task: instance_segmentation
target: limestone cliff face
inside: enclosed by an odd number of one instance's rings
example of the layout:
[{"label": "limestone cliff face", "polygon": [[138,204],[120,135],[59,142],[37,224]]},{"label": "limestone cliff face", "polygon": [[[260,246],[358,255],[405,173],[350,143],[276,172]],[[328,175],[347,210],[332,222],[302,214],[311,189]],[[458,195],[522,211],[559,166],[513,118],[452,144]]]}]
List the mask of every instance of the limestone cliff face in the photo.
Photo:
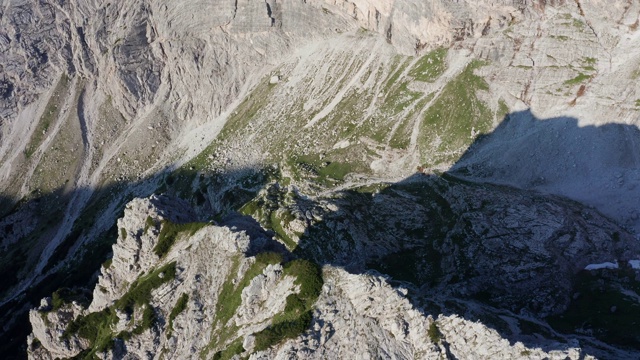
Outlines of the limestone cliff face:
[{"label": "limestone cliff face", "polygon": [[[635,123],[637,88],[633,80],[638,60],[633,33],[639,12],[635,4],[625,2],[501,1],[310,1],[193,1],[162,4],[140,0],[114,3],[90,2],[7,1],[0,14],[1,23],[0,42],[2,69],[0,108],[2,113],[0,181],[10,204],[37,191],[50,191],[60,188],[94,188],[106,181],[130,181],[143,178],[174,162],[182,163],[206,148],[240,104],[266,74],[297,66],[309,73],[321,63],[334,64],[328,72],[314,74],[316,83],[305,89],[314,95],[312,100],[305,100],[301,116],[324,117],[351,88],[382,97],[379,82],[362,78],[374,70],[390,76],[399,64],[392,61],[395,55],[422,55],[440,46],[458,50],[447,59],[452,71],[436,86],[417,85],[423,91],[437,93],[473,57],[491,62],[480,71],[483,78],[491,79],[489,92],[483,99],[496,104],[502,100],[508,109],[519,110],[529,106],[538,117],[546,118],[563,113],[595,126],[607,122],[613,106],[618,109],[617,123]],[[378,34],[377,38],[392,45],[370,61],[363,57],[372,48],[378,51],[386,46],[344,36],[360,28]],[[414,169],[424,158],[413,145],[401,169]],[[295,114],[296,99],[269,99],[275,108]],[[317,96],[335,80],[345,79],[345,72],[349,73],[347,86]],[[48,150],[65,140],[77,146],[63,146],[75,155],[64,156]],[[66,174],[41,177],[41,173],[58,172],[50,163],[62,163],[70,169]],[[344,46],[353,53],[341,54],[314,50],[314,45],[335,49]],[[286,94],[305,95],[301,84],[289,88]],[[279,111],[271,111],[265,117],[281,121]],[[365,65],[361,72],[350,71],[355,65]],[[367,116],[377,107],[372,101]],[[417,131],[404,135],[414,140]],[[263,155],[265,148],[251,149]],[[70,140],[61,134],[74,134]],[[84,205],[80,198],[75,207]],[[488,127],[495,127],[501,118]]]}]

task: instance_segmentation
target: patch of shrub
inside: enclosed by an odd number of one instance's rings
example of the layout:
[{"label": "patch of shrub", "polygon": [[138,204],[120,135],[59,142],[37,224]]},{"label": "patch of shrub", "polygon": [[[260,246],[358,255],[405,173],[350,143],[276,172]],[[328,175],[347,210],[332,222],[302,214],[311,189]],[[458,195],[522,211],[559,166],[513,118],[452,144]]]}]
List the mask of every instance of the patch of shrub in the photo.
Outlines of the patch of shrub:
[{"label": "patch of shrub", "polygon": [[428,335],[430,339],[433,343],[439,343],[442,337],[442,335],[435,321],[432,321],[429,327],[428,331]]},{"label": "patch of shrub", "polygon": [[243,278],[239,281],[237,285],[234,285],[232,277],[237,272],[237,263],[233,266],[230,272],[230,277],[224,283],[218,299],[217,310],[217,317],[222,323],[226,323],[233,315],[241,302],[241,292],[248,285],[251,280],[262,272],[267,265],[272,264],[277,264],[282,262],[282,255],[277,253],[269,252],[257,254],[255,263],[248,269]]},{"label": "patch of shrub", "polygon": [[133,334],[137,335],[142,334],[146,330],[150,328],[155,325],[157,319],[155,312],[153,308],[150,304],[146,304],[145,308],[143,312],[142,323],[137,327],[133,330]]},{"label": "patch of shrub", "polygon": [[293,313],[298,314],[304,311],[306,307],[305,306],[305,302],[296,294],[291,294],[287,297],[286,302],[285,309],[285,313]]},{"label": "patch of shrub", "polygon": [[303,259],[296,259],[284,265],[284,274],[294,276],[298,279],[294,282],[300,286],[300,292],[299,294],[300,298],[307,301],[307,306],[311,306],[315,301],[319,295],[322,289],[323,281],[320,267],[316,264],[310,261]]},{"label": "patch of shrub", "polygon": [[72,334],[76,334],[81,337],[90,341],[94,350],[100,352],[109,348],[112,344],[112,333],[111,326],[116,323],[118,319],[114,311],[110,308],[107,308],[99,312],[90,313],[85,316],[80,316],[70,323],[65,330],[62,337],[64,339],[68,339]]},{"label": "patch of shrub", "polygon": [[154,229],[156,225],[155,222],[151,216],[150,215],[146,217],[145,224],[144,233],[146,233],[149,228],[154,227]]},{"label": "patch of shrub", "polygon": [[256,262],[267,265],[272,264],[279,264],[283,262],[283,258],[282,254],[274,252],[264,252],[256,255]]},{"label": "patch of shrub", "polygon": [[52,293],[52,311],[56,311],[60,309],[63,305],[75,301],[82,304],[86,304],[88,302],[86,296],[81,292],[67,288],[61,288]]},{"label": "patch of shrub", "polygon": [[207,223],[194,222],[192,223],[176,224],[167,220],[163,220],[158,240],[158,242],[153,250],[161,258],[165,256],[176,241],[179,234],[185,231],[188,235],[192,235],[200,229],[209,224]]},{"label": "patch of shrub", "polygon": [[591,78],[591,76],[583,73],[579,73],[576,77],[565,81],[564,84],[567,85],[574,85],[579,84]]},{"label": "patch of shrub", "polygon": [[310,327],[312,318],[311,311],[306,311],[294,320],[276,323],[259,332],[254,334],[255,338],[255,350],[260,351],[265,350],[278,343],[286,339],[294,338],[303,333],[306,329]]},{"label": "patch of shrub", "polygon": [[232,358],[236,355],[240,354],[245,351],[242,345],[242,338],[239,338],[232,343],[225,349],[214,354],[213,360],[228,360]]},{"label": "patch of shrub", "polygon": [[187,308],[189,296],[186,292],[180,296],[170,313],[167,333],[167,337],[170,337],[173,329],[172,325],[175,318]]},{"label": "patch of shrub", "polygon": [[175,278],[176,270],[176,263],[172,262],[154,271],[148,275],[138,278],[131,286],[128,292],[126,293],[116,302],[115,307],[132,314],[134,305],[141,306],[148,303],[150,299],[152,290],[167,282],[171,281]]},{"label": "patch of shrub", "polygon": [[320,294],[323,285],[323,281],[320,267],[316,264],[310,261],[303,259],[296,259],[284,265],[284,274],[296,277],[295,283],[301,286],[299,294],[290,294],[287,298],[284,312],[275,316],[272,325],[259,332],[254,334],[256,341],[255,350],[258,351],[264,350],[284,340],[297,337],[310,327],[312,319],[312,313],[313,305]]},{"label": "patch of shrub", "polygon": [[38,338],[34,338],[31,345],[31,350],[36,350],[42,345],[40,340]]},{"label": "patch of shrub", "polygon": [[[141,334],[156,324],[157,319],[154,309],[149,303],[152,290],[175,278],[176,268],[176,263],[172,262],[136,280],[131,286],[128,292],[112,306],[100,311],[81,316],[70,322],[62,335],[62,339],[68,339],[75,334],[89,341],[92,346],[74,358],[81,359],[90,359],[95,358],[95,354],[103,352],[114,347],[114,338],[130,339],[133,334]],[[140,324],[131,332],[124,331],[114,336],[112,326],[119,321],[116,311],[123,310],[132,314],[135,306],[145,306]]]}]

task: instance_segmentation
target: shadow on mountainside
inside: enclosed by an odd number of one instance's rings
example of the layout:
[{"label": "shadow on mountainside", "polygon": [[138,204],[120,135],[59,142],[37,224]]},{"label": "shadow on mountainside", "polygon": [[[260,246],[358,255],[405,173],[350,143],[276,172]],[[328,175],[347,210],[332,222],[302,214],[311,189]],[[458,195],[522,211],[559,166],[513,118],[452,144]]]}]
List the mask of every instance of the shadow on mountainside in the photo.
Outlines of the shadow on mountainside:
[{"label": "shadow on mountainside", "polygon": [[[640,333],[634,325],[640,318],[629,298],[613,292],[612,286],[624,286],[627,291],[634,291],[636,272],[623,266],[626,260],[638,258],[639,245],[630,233],[596,210],[566,198],[532,190],[557,189],[529,186],[516,187],[498,184],[500,176],[509,177],[509,169],[517,169],[521,179],[540,174],[549,181],[597,181],[601,172],[579,170],[547,174],[544,164],[527,165],[521,143],[526,143],[536,156],[554,166],[562,163],[552,157],[556,152],[572,154],[562,159],[603,171],[625,170],[624,186],[618,196],[633,199],[632,187],[640,183],[640,178],[633,178],[635,159],[622,153],[640,140],[640,133],[636,127],[619,125],[580,128],[576,119],[566,118],[539,120],[527,112],[510,114],[493,133],[480,137],[448,174],[437,175],[415,174],[397,183],[362,186],[317,199],[300,194],[291,187],[281,186],[277,168],[266,166],[219,173],[194,170],[163,171],[145,180],[117,183],[97,190],[81,189],[68,193],[37,194],[15,205],[0,220],[0,236],[2,249],[0,291],[3,295],[0,316],[3,323],[1,352],[7,359],[23,357],[29,328],[26,312],[61,286],[93,288],[102,262],[106,261],[117,236],[116,222],[129,199],[161,193],[189,200],[199,221],[211,220],[246,232],[252,237],[263,237],[264,232],[254,219],[236,213],[259,194],[276,195],[269,204],[270,234],[286,241],[288,223],[297,219],[307,224],[293,255],[341,267],[352,273],[384,274],[389,285],[408,289],[408,298],[424,315],[455,314],[472,321],[480,320],[512,343],[519,342],[546,350],[565,349],[576,346],[568,339],[577,338],[584,347],[586,339],[580,335],[562,336],[557,330],[575,335],[578,327],[608,342],[640,350]],[[47,241],[56,231],[70,200],[89,191],[91,199],[35,280],[8,301],[7,296],[35,266]],[[587,264],[620,260],[621,270],[581,271]],[[597,145],[592,152],[583,150],[592,143],[620,150],[599,156]],[[501,149],[500,157],[490,163],[491,149]],[[282,202],[283,191],[293,195],[293,203]],[[485,183],[471,182],[472,176],[485,175]],[[556,330],[539,321],[546,318]],[[597,188],[589,188],[590,195],[597,196]],[[5,198],[0,204],[14,203],[12,199]],[[611,156],[620,158],[618,162],[611,162]]]},{"label": "shadow on mountainside", "polygon": [[[196,211],[194,220],[205,221],[223,218],[251,199],[273,177],[273,168],[244,168],[224,173],[216,173],[200,176],[193,170],[178,169],[173,171],[166,169],[150,177],[130,182],[115,182],[98,190],[81,188],[66,192],[62,188],[48,194],[34,193],[19,202],[8,196],[0,196],[1,213],[0,225],[0,320],[3,324],[0,335],[3,340],[0,349],[3,359],[26,358],[26,337],[31,331],[27,310],[38,306],[42,298],[47,297],[60,288],[88,288],[89,301],[102,263],[110,257],[111,249],[118,236],[116,220],[121,217],[126,204],[135,197],[146,197],[159,192],[188,200]],[[87,196],[89,200],[67,230],[61,229],[68,207],[73,205],[72,200],[79,196]],[[245,219],[235,220],[232,215],[229,223],[241,225],[257,235],[256,225]],[[43,255],[47,245],[60,230],[62,241],[47,256]],[[42,271],[34,275],[39,263]]]},{"label": "shadow on mountainside", "polygon": [[528,110],[509,114],[492,133],[480,136],[461,158],[448,172],[456,176],[472,180],[503,184],[565,196],[595,207],[608,216],[640,233],[640,130],[635,126],[616,124],[607,124],[599,126],[582,126],[579,120],[571,117],[559,117],[547,119],[538,119]]},{"label": "shadow on mountainside", "polygon": [[[387,275],[388,284],[408,289],[408,297],[416,308],[435,317],[439,314],[456,314],[472,321],[479,320],[513,343],[519,342],[548,351],[574,348],[577,342],[600,357],[612,356],[610,344],[635,352],[640,350],[640,333],[635,326],[640,320],[637,310],[640,285],[638,272],[630,268],[628,260],[639,258],[640,245],[630,232],[594,208],[559,195],[582,195],[607,202],[597,192],[610,172],[623,171],[626,182],[610,200],[615,204],[622,199],[633,201],[639,194],[633,190],[640,180],[629,175],[638,171],[636,154],[627,153],[640,139],[640,132],[636,127],[612,124],[596,127],[579,127],[577,119],[567,117],[541,120],[527,111],[508,115],[493,133],[479,137],[452,170],[441,175],[416,174],[396,183],[350,189],[315,201],[300,197],[293,206],[279,212],[303,218],[309,223],[295,253],[320,263],[343,267],[351,273],[377,272]],[[585,265],[618,260],[620,270],[584,271]],[[502,184],[498,180],[511,177],[523,181],[529,176],[533,177],[524,189]],[[469,182],[470,174],[488,174],[484,182]],[[499,149],[501,155],[491,160],[492,149]],[[600,340],[590,341],[583,335],[591,335]],[[579,184],[595,185],[579,188]]]}]

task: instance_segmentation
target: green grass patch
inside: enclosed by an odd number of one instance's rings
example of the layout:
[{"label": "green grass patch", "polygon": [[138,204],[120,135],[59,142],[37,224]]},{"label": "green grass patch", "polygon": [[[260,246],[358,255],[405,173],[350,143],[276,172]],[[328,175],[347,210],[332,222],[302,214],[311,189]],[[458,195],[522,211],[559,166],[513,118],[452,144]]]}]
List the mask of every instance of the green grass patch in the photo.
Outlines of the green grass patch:
[{"label": "green grass patch", "polygon": [[343,181],[346,175],[351,172],[351,165],[347,163],[336,162],[332,162],[327,165],[319,169],[319,175],[327,178],[331,178],[336,180]]},{"label": "green grass patch", "polygon": [[170,313],[167,334],[167,338],[171,337],[171,333],[173,330],[173,322],[177,316],[181,313],[186,310],[188,304],[189,296],[186,292],[180,296]]},{"label": "green grass patch", "polygon": [[353,189],[355,191],[359,193],[368,194],[378,193],[379,192],[387,188],[392,185],[389,183],[375,183],[373,184],[364,185]]},{"label": "green grass patch", "polygon": [[394,59],[391,67],[395,69],[387,79],[384,86],[384,90],[385,94],[389,92],[397,83],[400,77],[407,67],[411,61],[411,58],[401,56],[397,55]]},{"label": "green grass patch", "polygon": [[271,252],[265,252],[256,255],[255,261],[244,274],[241,279],[235,279],[240,263],[240,257],[236,257],[232,258],[229,275],[223,284],[216,305],[216,317],[211,336],[211,341],[200,353],[200,358],[206,358],[208,353],[213,350],[219,350],[217,354],[223,355],[232,345],[227,346],[226,350],[221,350],[226,343],[232,338],[237,331],[235,324],[229,322],[235,313],[238,307],[241,303],[241,292],[250,282],[254,278],[260,274],[268,264],[277,264],[282,263],[283,259],[282,254]]},{"label": "green grass patch", "polygon": [[62,339],[68,339],[72,334],[76,334],[82,338],[90,341],[90,347],[79,354],[73,359],[93,359],[97,358],[96,354],[103,353],[113,348],[115,344],[115,338],[120,338],[124,340],[130,339],[134,334],[139,335],[156,324],[157,319],[152,305],[146,304],[142,317],[141,323],[135,328],[131,332],[123,331],[117,334],[113,333],[113,326],[118,323],[118,318],[114,309],[110,307],[98,312],[91,313],[85,316],[81,316],[77,318],[68,325],[63,334]]},{"label": "green grass patch", "polygon": [[143,311],[142,321],[140,325],[135,328],[132,332],[134,334],[139,335],[148,329],[155,325],[157,318],[154,309],[148,302]]},{"label": "green grass patch", "polygon": [[150,215],[146,217],[145,224],[144,233],[146,233],[147,232],[149,228],[155,228],[156,224],[152,217]]},{"label": "green grass patch", "polygon": [[[403,111],[416,101],[423,93],[415,91],[411,91],[408,87],[409,81],[403,81],[396,87],[395,87],[385,94],[384,102],[381,104],[380,109],[385,115],[390,116],[396,115]],[[374,135],[374,139],[375,139],[381,142],[381,137],[377,139]]]},{"label": "green grass patch", "polygon": [[208,223],[197,222],[178,224],[173,223],[167,220],[163,220],[162,223],[160,232],[157,243],[153,250],[161,258],[167,254],[181,233],[186,233],[189,237],[202,228],[208,225]]},{"label": "green grass patch", "polygon": [[261,208],[257,200],[254,199],[244,204],[239,210],[241,214],[250,216],[251,215],[257,214],[258,212]]},{"label": "green grass patch", "polygon": [[446,60],[448,49],[446,48],[440,48],[430,52],[419,59],[409,72],[410,76],[419,81],[429,82],[433,82],[443,74],[447,68]]},{"label": "green grass patch", "polygon": [[311,306],[322,290],[323,282],[320,266],[315,263],[304,259],[296,259],[284,265],[284,274],[294,276],[296,277],[296,284],[300,285],[300,291],[299,296],[307,302],[307,306]]},{"label": "green grass patch", "polygon": [[50,128],[53,123],[60,113],[62,104],[64,103],[64,97],[67,93],[69,89],[70,81],[69,77],[64,73],[56,86],[56,87],[50,99],[45,108],[44,112],[39,121],[28,144],[25,148],[25,155],[28,159],[32,156],[48,134]]},{"label": "green grass patch", "polygon": [[336,184],[334,183],[344,181],[345,177],[354,170],[354,165],[350,163],[341,161],[332,161],[332,158],[337,158],[340,156],[337,153],[332,156],[327,156],[321,160],[318,154],[299,156],[296,162],[292,165],[297,173],[298,177],[312,179],[317,183],[324,186],[331,186]]},{"label": "green grass patch", "polygon": [[500,99],[498,102],[498,107],[496,115],[496,118],[499,122],[503,120],[510,114],[510,110],[508,106],[504,100]]},{"label": "green grass patch", "polygon": [[113,333],[112,326],[117,323],[118,319],[115,312],[112,308],[107,308],[99,312],[90,313],[85,316],[80,316],[70,323],[65,330],[61,339],[68,339],[72,334],[76,334],[80,337],[89,341],[92,346],[88,350],[89,354],[84,354],[80,358],[88,359],[92,358],[94,354],[103,352],[113,347]]},{"label": "green grass patch", "polygon": [[574,85],[579,84],[585,81],[590,79],[592,77],[589,75],[587,75],[583,73],[579,73],[577,76],[564,82],[564,85]]},{"label": "green grass patch", "polygon": [[232,116],[228,119],[216,140],[212,143],[193,159],[180,168],[186,170],[198,171],[207,170],[211,161],[209,157],[212,156],[219,147],[221,143],[228,140],[237,134],[241,133],[240,130],[245,129],[251,120],[255,118],[263,107],[268,104],[271,97],[270,94],[274,87],[269,84],[269,76],[266,76],[235,110]]},{"label": "green grass patch", "polygon": [[255,338],[255,351],[263,351],[277,344],[286,339],[295,338],[301,334],[310,326],[312,318],[311,312],[307,311],[295,319],[290,321],[284,321],[274,324],[259,332],[254,334]]},{"label": "green grass patch", "polygon": [[[61,339],[69,339],[73,334],[90,341],[90,347],[77,356],[78,359],[93,359],[98,354],[114,347],[114,338],[128,339],[134,334],[141,334],[156,324],[157,318],[154,310],[149,302],[151,298],[151,291],[161,285],[174,279],[177,265],[173,262],[137,279],[131,286],[128,292],[119,299],[114,305],[103,310],[78,317],[69,323],[63,334]],[[144,307],[141,322],[130,332],[122,332],[114,335],[113,327],[119,320],[116,313],[117,310],[125,311],[132,315],[136,306],[140,308]]]},{"label": "green grass patch", "polygon": [[171,262],[145,276],[142,276],[135,281],[130,287],[129,291],[122,296],[115,304],[116,308],[132,313],[134,306],[141,306],[147,303],[151,297],[151,291],[165,283],[174,280],[176,273],[176,262]]},{"label": "green grass patch", "polygon": [[213,360],[228,360],[232,358],[236,355],[242,354],[245,350],[242,345],[243,341],[243,338],[238,338],[233,342],[225,349],[214,354]]},{"label": "green grass patch", "polygon": [[464,71],[446,85],[439,96],[425,113],[424,118],[421,124],[418,142],[427,164],[432,165],[444,162],[457,160],[464,150],[475,140],[475,136],[489,131],[492,123],[493,114],[484,102],[477,96],[477,92],[489,90],[488,84],[483,78],[474,74],[474,70],[486,64],[475,59],[466,67]]},{"label": "green grass patch", "polygon": [[[287,221],[287,218],[279,219],[276,211],[272,211],[270,217],[270,224],[272,229],[285,244],[290,250],[294,250],[297,244],[286,232],[283,227],[283,221]],[[285,211],[285,215],[287,214],[291,214]]]},{"label": "green grass patch", "polygon": [[310,261],[303,259],[296,259],[284,265],[284,275],[296,276],[295,284],[300,285],[300,292],[297,294],[290,294],[287,298],[284,312],[275,316],[273,320],[272,325],[254,334],[255,338],[255,350],[260,351],[265,350],[279,343],[284,340],[297,337],[310,327],[312,319],[312,313],[313,305],[320,294],[323,286],[323,281],[320,267],[316,264]]},{"label": "green grass patch", "polygon": [[420,112],[434,97],[436,93],[431,93],[418,102],[410,113],[396,120],[401,122],[389,140],[388,145],[393,148],[398,149],[407,149],[410,145],[414,122],[416,117],[416,113]]},{"label": "green grass patch", "polygon": [[268,253],[262,253],[257,255],[254,262],[245,273],[242,279],[235,284],[233,280],[239,265],[239,260],[235,259],[228,277],[222,287],[221,293],[219,294],[216,312],[218,322],[225,324],[232,318],[241,302],[241,292],[250,282],[254,278],[263,272],[267,265],[272,264],[277,264],[282,262],[282,255],[275,253]]}]

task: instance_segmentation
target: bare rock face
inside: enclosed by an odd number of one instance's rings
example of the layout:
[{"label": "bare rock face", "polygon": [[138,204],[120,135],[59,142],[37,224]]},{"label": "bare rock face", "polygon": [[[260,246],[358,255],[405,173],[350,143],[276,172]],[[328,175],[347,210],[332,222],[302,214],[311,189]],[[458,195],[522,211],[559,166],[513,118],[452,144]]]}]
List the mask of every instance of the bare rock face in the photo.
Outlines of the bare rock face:
[{"label": "bare rock face", "polygon": [[[72,302],[52,311],[47,300],[29,315],[34,330],[29,339],[31,359],[48,359],[90,351],[105,359],[170,356],[176,358],[237,354],[255,359],[278,359],[293,356],[308,359],[387,355],[392,358],[477,357],[485,359],[539,357],[581,359],[596,356],[629,356],[624,350],[598,347],[598,343],[554,333],[555,340],[512,335],[504,337],[521,323],[536,321],[542,332],[554,332],[534,315],[552,312],[567,304],[574,272],[601,256],[616,256],[621,260],[638,253],[637,246],[619,229],[597,214],[562,200],[537,200],[520,191],[460,183],[453,181],[415,179],[375,195],[369,204],[365,195],[342,196],[339,200],[321,199],[313,206],[307,198],[296,204],[283,204],[288,210],[305,218],[309,236],[299,239],[299,251],[325,264],[322,273],[323,284],[311,305],[308,325],[264,348],[264,332],[296,318],[301,294],[308,291],[308,273],[292,273],[285,254],[274,253],[274,240],[254,238],[245,232],[209,224],[188,223],[193,219],[187,203],[164,196],[138,199],[127,204],[124,217],[118,221],[120,232],[110,265],[103,267],[90,306],[86,309]],[[401,221],[414,221],[420,217],[441,235],[423,233],[419,238],[393,232]],[[404,262],[426,280],[411,278],[391,267],[398,250],[405,255]],[[159,256],[155,248],[176,224],[192,224],[179,230],[167,252]],[[105,317],[101,335],[88,340],[83,325],[89,319]],[[486,292],[503,304],[500,310],[473,300],[473,292]],[[497,330],[475,320],[468,314],[478,314],[513,328]],[[441,199],[433,209],[414,191],[418,188]],[[368,237],[368,224],[387,228],[387,237]],[[469,312],[448,314],[440,309],[452,306],[467,307]],[[613,231],[620,232],[611,249],[605,239]],[[524,222],[536,222],[532,232],[521,233]],[[423,245],[422,240],[436,236],[442,237],[442,241]],[[401,215],[394,211],[400,208],[415,208],[414,213]],[[435,274],[441,278],[438,286],[427,286]],[[451,215],[451,224],[430,218]],[[359,270],[366,264],[391,275],[383,275],[376,270]],[[581,220],[571,217],[576,211],[583,211]],[[329,238],[323,233],[324,229],[335,229]],[[452,213],[443,212],[444,200]],[[266,209],[279,204],[265,204]],[[351,226],[339,225],[347,220]],[[484,233],[484,240],[475,237]]]},{"label": "bare rock face", "polygon": [[[495,0],[313,0],[73,1],[3,0],[0,7],[0,248],[2,321],[6,323],[0,334],[13,340],[12,327],[41,296],[38,285],[68,281],[82,265],[94,294],[88,307],[68,301],[55,309],[48,302],[27,314],[34,330],[28,341],[30,358],[50,359],[88,354],[106,359],[139,358],[349,358],[358,356],[394,358],[637,358],[637,354],[596,342],[597,331],[575,327],[562,334],[544,320],[568,310],[581,294],[573,291],[578,277],[590,263],[632,264],[638,258],[640,159],[640,82],[640,5],[632,1]],[[290,267],[295,257],[320,264],[324,285],[313,300],[299,298],[307,288]],[[89,267],[95,245],[109,243],[117,236],[110,260],[95,273],[106,254]],[[625,265],[619,272],[636,278],[636,269]],[[100,324],[97,335],[82,327],[91,322]],[[607,304],[617,314],[625,310],[620,304]],[[116,235],[109,233],[117,217]]]},{"label": "bare rock face", "polygon": [[[313,331],[289,342],[277,350],[257,352],[254,357],[279,358],[293,351],[303,358],[318,358],[330,356],[384,352],[405,358],[411,354],[436,355],[441,349],[425,340],[427,330],[431,320],[424,317],[403,297],[406,293],[396,291],[380,277],[351,275],[339,269],[331,269],[325,274],[329,282],[324,287],[314,314]],[[228,259],[239,251],[223,244],[233,244],[234,234],[225,229],[210,226],[176,244],[164,261],[156,258],[145,266],[140,260],[133,263],[147,270],[172,259],[177,261],[179,271],[174,280],[154,290],[150,301],[157,316],[166,320],[125,341],[116,338],[113,349],[100,355],[105,358],[139,357],[145,354],[169,353],[176,357],[190,357],[202,352],[210,340],[207,336],[220,315],[214,311],[224,291],[224,283],[230,279],[242,279],[244,274],[253,264],[250,258],[234,264]],[[93,302],[88,310],[83,310],[72,304],[43,315],[46,306],[31,312],[31,320],[34,330],[30,343],[39,342],[36,350],[30,352],[30,358],[47,359],[59,356],[73,356],[92,345],[81,337],[73,336],[67,341],[60,340],[67,326],[80,316],[100,312],[109,299],[117,300],[123,297],[128,284],[137,280],[130,267],[122,266],[121,261],[128,242],[122,236],[114,247],[114,261],[105,269],[96,288]],[[278,313],[284,309],[286,295],[299,291],[292,277],[282,277],[282,265],[268,265],[241,290],[240,303],[231,321],[237,329],[237,335],[247,334],[242,343],[250,350],[252,345],[252,333],[262,328]],[[166,199],[163,206],[154,207],[160,199],[137,199],[128,205],[129,211],[120,222],[120,226],[133,225],[128,231],[138,228],[146,214],[158,215],[159,208],[168,209]],[[137,311],[132,315],[117,312],[118,321],[111,325],[115,335],[124,333],[138,318]],[[182,294],[189,294],[185,312],[170,316],[173,308]],[[154,258],[151,247],[140,247],[140,258]],[[362,333],[365,338],[357,338],[356,347],[352,342],[354,333]],[[155,236],[151,232],[148,239],[140,238],[143,244]],[[223,237],[214,236],[220,233],[227,235]]]},{"label": "bare rock face", "polygon": [[[479,95],[496,115],[500,101],[511,111],[530,107],[538,117],[547,118],[563,113],[595,126],[607,121],[613,105],[622,112],[616,118],[634,120],[637,87],[633,81],[637,59],[632,31],[637,15],[635,7],[619,0],[606,6],[599,2],[527,1],[462,2],[438,1],[308,1],[266,2],[252,1],[178,2],[160,5],[139,0],[125,4],[14,2],[2,9],[0,40],[3,69],[1,109],[4,113],[0,149],[0,179],[9,205],[45,190],[95,188],[107,182],[140,180],[173,162],[184,163],[204,149],[236,111],[240,101],[257,88],[265,75],[283,77],[273,94],[253,94],[275,105],[257,116],[282,122],[285,115],[314,120],[304,125],[310,139],[326,129],[310,127],[337,109],[336,105],[354,90],[383,99],[390,95],[384,85],[402,63],[394,61],[396,55],[423,55],[439,47],[449,47],[448,70],[441,78],[410,85],[411,89],[423,89],[424,95],[403,106],[403,114],[375,114],[381,103],[367,99],[370,104],[355,123],[369,122],[372,118],[413,117],[412,109],[433,105],[425,97],[439,95],[446,84],[462,71],[472,58],[491,62],[476,72],[490,81],[488,93]],[[396,119],[386,127],[390,139],[399,131],[411,141],[405,153],[385,152],[374,156],[383,175],[413,171],[431,151],[420,148],[419,124],[403,130]],[[248,150],[236,159],[223,159],[235,165],[259,162],[264,154],[277,155],[244,135],[250,144],[236,144]],[[470,135],[495,128],[503,118],[498,114],[485,129],[474,129]],[[380,43],[367,36],[347,37],[359,28],[370,31]],[[574,197],[561,183],[551,191]],[[65,140],[73,143],[60,152],[74,156],[55,154]],[[314,81],[305,87],[299,77],[305,75]],[[80,197],[73,206],[80,209],[88,200]],[[579,197],[594,206],[601,200]],[[625,98],[624,107],[609,100]],[[408,72],[399,72],[398,82],[407,78]],[[51,175],[68,168],[63,178]],[[334,64],[330,69],[317,66],[323,62]],[[373,72],[385,78],[365,78]],[[271,143],[280,140],[263,133]],[[368,60],[372,47],[377,55]],[[509,183],[523,187],[522,180]],[[73,140],[64,138],[75,131]],[[297,99],[307,93],[310,99]]]},{"label": "bare rock face", "polygon": [[[446,356],[458,358],[476,357],[482,359],[512,359],[533,357],[564,358],[577,359],[583,356],[594,359],[577,348],[558,351],[545,352],[540,349],[531,349],[518,342],[511,344],[494,330],[480,323],[469,321],[454,315],[426,316],[412,305],[407,298],[407,290],[390,286],[385,278],[373,274],[353,275],[336,268],[324,272],[328,280],[318,302],[312,330],[299,339],[285,343],[281,348],[262,355],[258,353],[255,358],[268,358],[283,359],[292,354],[307,359],[342,357],[358,354],[364,357],[375,357],[380,354],[393,358],[410,358],[431,359]],[[436,328],[439,339],[434,338],[436,331],[428,329]]]},{"label": "bare rock face", "polygon": [[[34,358],[49,359],[72,357],[78,354],[82,349],[87,347],[88,341],[82,338],[74,337],[61,341],[67,326],[73,319],[85,313],[85,309],[75,303],[66,304],[61,308],[52,311],[50,297],[42,300],[41,306],[36,309],[32,309],[29,314],[29,320],[31,324],[33,333],[28,339],[27,344],[34,349]],[[36,338],[38,343],[34,344]]]},{"label": "bare rock face", "polygon": [[127,285],[132,283],[142,274],[147,272],[157,265],[159,259],[154,249],[157,244],[162,222],[167,221],[171,223],[186,223],[194,220],[194,214],[187,204],[178,200],[171,200],[165,197],[154,197],[146,199],[136,199],[127,205],[124,217],[118,220],[119,238],[117,245],[113,247],[113,255],[112,260],[108,267],[104,268],[94,292],[93,299],[89,311],[99,311],[110,305],[128,290]]},{"label": "bare rock face", "polygon": [[[87,309],[82,309],[78,304],[69,304],[53,311],[49,307],[33,310],[30,315],[34,330],[31,342],[37,341],[29,356],[39,359],[48,359],[62,356],[71,357],[95,345],[95,340],[88,340],[75,333],[64,336],[65,330],[74,322],[88,316],[110,316],[103,331],[112,331],[116,340],[108,352],[100,355],[109,358],[120,358],[126,354],[137,356],[157,352],[157,343],[172,344],[171,349],[182,356],[193,353],[194,349],[203,349],[209,340],[207,334],[215,318],[217,294],[221,292],[223,283],[243,274],[251,264],[253,258],[244,258],[243,254],[249,250],[249,238],[243,233],[234,232],[227,228],[210,225],[202,227],[198,231],[182,233],[165,256],[159,257],[154,250],[163,227],[189,223],[191,210],[182,201],[160,196],[134,200],[127,205],[124,217],[119,220],[118,225],[121,229],[118,242],[113,248],[113,258],[109,265],[103,268],[94,292],[93,300]],[[280,295],[293,286],[291,280],[279,281],[281,269],[272,266],[264,270],[265,286],[278,285],[273,288],[263,288],[263,292],[247,290],[243,293],[243,303],[249,313],[238,312],[239,318],[251,318],[252,304],[263,302],[261,298],[269,299],[267,311],[277,311],[278,307],[284,308],[284,299]],[[140,302],[140,289],[150,295],[144,306],[135,308],[121,307],[122,299],[133,296]],[[147,307],[151,308],[155,319],[163,319],[161,330],[159,322],[152,327],[139,327],[144,322],[142,312]],[[182,295],[186,296],[181,312],[169,316]],[[125,333],[137,335],[123,343],[118,337]],[[146,281],[156,281],[156,285],[146,285]],[[157,269],[173,269],[162,272],[158,273]]]},{"label": "bare rock face", "polygon": [[259,275],[252,279],[248,286],[242,290],[241,298],[242,302],[236,313],[235,324],[238,326],[248,325],[252,323],[259,323],[269,319],[285,309],[282,300],[292,293],[297,292],[294,283],[295,278],[290,277],[282,280],[282,265],[269,265],[264,269],[263,274]]}]

